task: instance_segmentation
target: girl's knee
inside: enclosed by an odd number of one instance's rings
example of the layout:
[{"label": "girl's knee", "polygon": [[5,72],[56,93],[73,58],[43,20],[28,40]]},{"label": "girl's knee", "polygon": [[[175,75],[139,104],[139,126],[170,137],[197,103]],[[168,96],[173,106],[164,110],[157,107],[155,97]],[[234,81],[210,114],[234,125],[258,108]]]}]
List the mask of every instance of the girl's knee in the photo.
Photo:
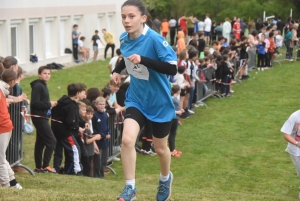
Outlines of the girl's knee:
[{"label": "girl's knee", "polygon": [[123,134],[122,141],[122,148],[124,146],[125,147],[129,147],[134,146],[136,140],[129,137],[130,136],[124,136]]}]

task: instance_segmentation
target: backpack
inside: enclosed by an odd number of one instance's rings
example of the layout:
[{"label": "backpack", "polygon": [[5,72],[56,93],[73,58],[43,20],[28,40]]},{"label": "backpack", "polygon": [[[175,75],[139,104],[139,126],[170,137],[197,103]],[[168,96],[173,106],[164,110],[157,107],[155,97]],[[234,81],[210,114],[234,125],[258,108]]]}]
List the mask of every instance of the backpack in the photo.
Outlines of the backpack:
[{"label": "backpack", "polygon": [[72,50],[69,48],[65,48],[65,53],[68,54],[72,54]]},{"label": "backpack", "polygon": [[53,70],[61,70],[64,66],[60,64],[54,62],[46,65],[51,68]]},{"label": "backpack", "polygon": [[38,57],[35,55],[30,55],[30,61],[34,63],[37,62],[38,62]]}]

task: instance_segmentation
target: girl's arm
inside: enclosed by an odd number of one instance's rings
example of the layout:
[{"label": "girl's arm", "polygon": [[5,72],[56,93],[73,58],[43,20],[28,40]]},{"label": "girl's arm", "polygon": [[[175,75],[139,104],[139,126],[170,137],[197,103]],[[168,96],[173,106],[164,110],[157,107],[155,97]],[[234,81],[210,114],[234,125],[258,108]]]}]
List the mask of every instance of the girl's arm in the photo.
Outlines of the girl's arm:
[{"label": "girl's arm", "polygon": [[177,66],[176,64],[172,64],[167,62],[165,62],[154,60],[151,59],[146,57],[140,56],[140,64],[142,64],[146,66],[146,67],[154,70],[160,73],[166,74],[169,75],[176,75],[177,71]]},{"label": "girl's arm", "polygon": [[94,134],[92,138],[87,138],[86,140],[86,144],[90,144],[96,141],[96,140],[100,140],[101,139],[101,135],[100,134],[96,134],[95,136]]}]

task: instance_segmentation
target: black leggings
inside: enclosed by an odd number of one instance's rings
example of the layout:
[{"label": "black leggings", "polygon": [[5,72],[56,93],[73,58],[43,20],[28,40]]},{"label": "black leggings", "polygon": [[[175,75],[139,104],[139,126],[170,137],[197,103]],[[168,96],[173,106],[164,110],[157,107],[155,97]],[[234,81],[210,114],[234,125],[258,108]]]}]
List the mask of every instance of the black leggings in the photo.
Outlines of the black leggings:
[{"label": "black leggings", "polygon": [[168,137],[169,147],[171,152],[174,151],[175,147],[175,140],[177,132],[178,123],[178,119],[173,119],[172,122],[172,126],[171,126],[169,138]]},{"label": "black leggings", "polygon": [[263,54],[258,54],[258,60],[257,67],[259,68],[260,67],[264,67],[265,65],[265,55]]}]

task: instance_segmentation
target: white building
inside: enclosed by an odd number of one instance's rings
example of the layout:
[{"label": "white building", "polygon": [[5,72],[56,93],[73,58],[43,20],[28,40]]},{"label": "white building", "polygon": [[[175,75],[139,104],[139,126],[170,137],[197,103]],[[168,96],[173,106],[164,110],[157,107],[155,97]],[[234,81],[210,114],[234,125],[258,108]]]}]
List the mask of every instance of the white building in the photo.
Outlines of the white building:
[{"label": "white building", "polygon": [[[121,5],[126,0],[33,0],[0,0],[0,56],[14,56],[19,59],[19,64],[25,71],[35,71],[38,67],[54,62],[63,64],[64,63],[72,62],[73,58],[72,54],[64,54],[65,48],[72,48],[72,25],[78,24],[81,35],[86,37],[84,45],[91,48],[90,54],[93,55],[92,46],[92,42],[90,42],[95,30],[99,30],[99,35],[103,41],[101,30],[104,28],[115,36],[116,48],[120,47],[118,39],[120,34],[124,31],[121,21]],[[29,60],[31,54],[37,54],[39,61],[38,63],[33,63]],[[104,47],[100,43],[99,50],[100,58],[104,53]],[[111,55],[109,51],[108,57]]]}]

